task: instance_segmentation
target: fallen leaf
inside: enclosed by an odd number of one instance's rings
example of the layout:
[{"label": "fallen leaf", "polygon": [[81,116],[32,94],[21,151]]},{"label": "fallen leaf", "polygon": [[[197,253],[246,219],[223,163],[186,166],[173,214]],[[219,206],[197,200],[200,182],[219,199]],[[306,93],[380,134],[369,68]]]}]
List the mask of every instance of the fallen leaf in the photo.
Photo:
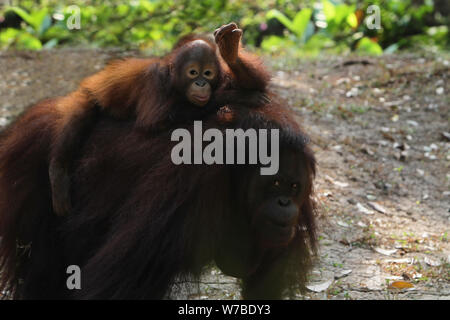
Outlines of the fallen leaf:
[{"label": "fallen leaf", "polygon": [[342,221],[338,221],[337,224],[340,226],[344,227],[348,227],[350,226],[346,223]]},{"label": "fallen leaf", "polygon": [[329,288],[333,281],[334,280],[328,280],[328,281],[321,283],[312,285],[308,285],[305,287],[311,291],[316,292],[320,292],[324,291]]},{"label": "fallen leaf", "polygon": [[336,81],[335,84],[335,85],[339,85],[343,83],[345,84],[350,82],[351,80],[349,78],[345,77],[346,78],[341,78]]},{"label": "fallen leaf", "polygon": [[325,192],[324,192],[321,194],[325,197],[332,197],[333,195],[331,192],[327,191]]},{"label": "fallen leaf", "polygon": [[390,284],[388,288],[391,289],[407,289],[414,288],[414,285],[409,282],[399,280],[401,281],[395,281]]},{"label": "fallen leaf", "polygon": [[397,251],[397,249],[385,249],[381,248],[377,247],[379,248],[374,248],[374,252],[375,251],[381,254],[389,256],[391,255]]},{"label": "fallen leaf", "polygon": [[365,146],[364,145],[361,149],[362,152],[367,154],[370,155],[374,155],[374,153],[369,147]]},{"label": "fallen leaf", "polygon": [[431,160],[435,160],[438,158],[434,155],[429,153],[430,152],[425,152],[424,155],[425,157]]},{"label": "fallen leaf", "polygon": [[415,121],[411,120],[407,120],[407,122],[406,120],[407,124],[415,127],[419,126],[419,123]]},{"label": "fallen leaf", "polygon": [[344,188],[348,186],[350,184],[337,181],[334,181],[334,183],[336,186]]},{"label": "fallen leaf", "polygon": [[441,265],[441,263],[439,261],[425,257],[424,260],[424,262],[428,265],[436,267]]},{"label": "fallen leaf", "polygon": [[441,134],[443,138],[444,138],[449,141],[450,141],[450,133],[448,132],[442,132]]},{"label": "fallen leaf", "polygon": [[340,273],[335,274],[335,279],[339,279],[348,275],[353,271],[350,269],[346,269],[339,272]]},{"label": "fallen leaf", "polygon": [[327,180],[335,185],[339,187],[343,187],[344,188],[348,186],[350,184],[346,183],[337,181],[330,177],[331,176],[326,175],[325,178],[325,180]]},{"label": "fallen leaf", "polygon": [[386,209],[382,206],[375,202],[368,202],[367,204],[373,209],[381,213],[385,214],[387,213]]},{"label": "fallen leaf", "polygon": [[365,214],[369,215],[374,214],[374,212],[370,210],[369,210],[359,203],[357,203],[356,206],[358,210],[359,211]]},{"label": "fallen leaf", "polygon": [[376,200],[377,197],[373,195],[368,194],[367,193],[366,198],[370,201]]},{"label": "fallen leaf", "polygon": [[392,276],[388,276],[384,279],[392,281],[403,280],[404,278],[400,276],[390,275]]},{"label": "fallen leaf", "polygon": [[359,226],[364,228],[368,226],[364,223],[360,221],[356,224]]},{"label": "fallen leaf", "polygon": [[389,140],[393,142],[396,140],[394,138],[390,133],[386,132],[381,132],[382,136],[388,140]]},{"label": "fallen leaf", "polygon": [[404,101],[402,100],[395,100],[397,101],[386,102],[384,103],[384,107],[388,107],[387,108],[400,105],[404,103]]},{"label": "fallen leaf", "polygon": [[352,87],[354,88],[350,88],[352,89],[346,92],[346,97],[351,98],[349,97],[354,97],[358,95],[359,91],[357,87]]},{"label": "fallen leaf", "polygon": [[383,90],[382,90],[378,88],[373,88],[373,93],[375,94],[379,94],[383,93]]},{"label": "fallen leaf", "polygon": [[383,262],[388,263],[399,263],[414,264],[415,260],[414,258],[402,258],[400,259],[388,259],[383,261]]}]

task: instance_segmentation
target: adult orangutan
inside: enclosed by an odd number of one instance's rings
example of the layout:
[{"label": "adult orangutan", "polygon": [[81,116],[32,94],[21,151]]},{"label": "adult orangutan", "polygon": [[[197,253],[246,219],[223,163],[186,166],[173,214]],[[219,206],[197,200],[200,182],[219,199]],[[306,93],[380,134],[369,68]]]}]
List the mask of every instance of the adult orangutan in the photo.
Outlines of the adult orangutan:
[{"label": "adult orangutan", "polygon": [[[230,112],[208,113],[208,117],[203,117],[205,128],[215,128],[223,132],[231,128],[280,129],[280,167],[276,176],[260,176],[259,165],[175,165],[171,158],[173,128],[182,127],[193,132],[191,121],[170,122],[152,131],[153,119],[165,119],[164,108],[146,109],[142,101],[153,101],[154,95],[146,96],[145,81],[130,82],[128,87],[115,84],[115,80],[144,76],[139,70],[110,82],[105,71],[95,75],[113,86],[101,87],[92,101],[83,96],[83,89],[74,96],[81,97],[78,104],[87,108],[64,108],[65,102],[76,102],[70,98],[49,99],[34,106],[1,134],[0,142],[0,288],[14,298],[119,299],[142,299],[166,297],[175,278],[185,275],[198,276],[202,269],[213,260],[224,273],[243,279],[243,298],[280,298],[288,290],[304,286],[316,242],[312,190],[315,162],[305,136],[293,119],[292,111],[273,101],[265,104],[257,99],[252,103],[253,93],[265,89],[268,76],[254,59],[226,49],[226,42],[238,47],[241,32],[232,25],[220,29],[215,35],[221,54],[229,69],[219,89],[211,93],[215,108],[226,103]],[[69,185],[64,177],[68,161],[73,165],[70,195],[73,205],[72,214],[64,216],[54,214],[55,197],[51,189],[59,183]],[[131,107],[131,119],[125,120],[120,114],[108,113],[111,117],[100,114],[95,126],[89,125],[96,108],[110,107],[113,112],[115,103]],[[78,265],[81,269],[81,290],[69,290],[66,285],[68,265]],[[194,120],[197,116],[184,118],[181,107],[188,106],[195,113],[199,107],[177,99],[167,110],[175,111],[173,120]],[[187,38],[179,43],[174,52],[197,41]],[[205,77],[205,66],[199,65],[197,72]],[[164,66],[163,59],[149,70]],[[191,98],[195,101],[205,100],[193,94]],[[186,52],[196,52],[195,45]],[[80,133],[86,136],[79,144]],[[167,101],[181,96],[171,95]]]},{"label": "adult orangutan", "polygon": [[67,214],[71,208],[70,187],[70,170],[72,160],[82,141],[94,124],[99,112],[120,119],[136,118],[135,125],[143,130],[154,131],[166,127],[174,127],[179,123],[185,123],[215,112],[221,107],[227,104],[244,104],[249,107],[261,105],[267,100],[265,92],[269,77],[258,58],[242,50],[240,43],[242,32],[233,22],[216,30],[215,38],[221,57],[216,54],[216,44],[204,36],[189,36],[182,38],[168,55],[162,58],[144,59],[127,59],[113,62],[101,71],[83,80],[77,90],[54,102],[59,118],[55,128],[58,132],[53,141],[49,170],[53,201],[53,207],[56,214],[61,216]]},{"label": "adult orangutan", "polygon": [[[226,274],[243,279],[242,296],[247,299],[278,299],[291,289],[304,287],[316,242],[312,190],[315,162],[305,136],[293,119],[292,111],[273,102],[260,108],[230,108],[230,112],[208,117],[203,123],[204,128],[217,128],[222,132],[230,128],[279,129],[280,167],[275,176],[260,176],[259,165],[175,165],[171,159],[171,129],[153,133],[142,132],[132,121],[120,121],[103,117],[93,129],[74,160],[73,193],[73,213],[63,218],[53,214],[49,179],[47,174],[49,147],[57,131],[58,117],[51,100],[32,108],[8,130],[0,141],[0,263],[2,269],[0,289],[5,290],[14,298],[31,299],[61,298],[66,299],[159,299],[167,296],[175,278],[190,275],[198,276],[204,267],[213,261]],[[66,268],[75,264],[81,269],[81,290],[68,290]],[[184,128],[192,132],[192,124],[184,124]]]}]

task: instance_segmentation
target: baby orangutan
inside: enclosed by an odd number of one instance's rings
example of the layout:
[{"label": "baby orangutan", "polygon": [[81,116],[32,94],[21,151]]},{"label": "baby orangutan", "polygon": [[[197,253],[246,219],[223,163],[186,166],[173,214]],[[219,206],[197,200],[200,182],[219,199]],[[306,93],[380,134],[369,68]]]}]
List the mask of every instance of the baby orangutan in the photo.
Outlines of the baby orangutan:
[{"label": "baby orangutan", "polygon": [[[216,30],[214,43],[206,37],[198,36],[189,36],[182,38],[168,55],[162,58],[144,59],[132,58],[113,62],[99,72],[83,80],[77,90],[58,100],[56,104],[57,111],[60,116],[55,139],[51,148],[49,174],[52,191],[53,208],[56,214],[61,216],[66,214],[71,210],[70,191],[70,168],[72,160],[84,136],[94,124],[98,114],[105,114],[117,119],[126,119],[135,117],[137,128],[152,132],[166,127],[176,128],[176,124],[203,118],[204,116],[215,112],[221,107],[228,104],[235,104],[247,107],[259,107],[267,102],[266,87],[270,77],[263,67],[260,59],[244,51],[239,43],[243,32],[233,22]],[[221,58],[216,52],[218,47]]]}]

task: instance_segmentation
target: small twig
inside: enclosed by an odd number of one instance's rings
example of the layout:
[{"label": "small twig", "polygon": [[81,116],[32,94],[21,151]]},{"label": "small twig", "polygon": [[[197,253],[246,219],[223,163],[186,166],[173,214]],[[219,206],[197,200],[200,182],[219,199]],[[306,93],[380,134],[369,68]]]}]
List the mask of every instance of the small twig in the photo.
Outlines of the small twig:
[{"label": "small twig", "polygon": [[341,64],[339,64],[335,66],[333,67],[336,68],[347,66],[358,64],[367,65],[371,65],[372,63],[370,61],[366,60],[349,60],[344,62]]}]

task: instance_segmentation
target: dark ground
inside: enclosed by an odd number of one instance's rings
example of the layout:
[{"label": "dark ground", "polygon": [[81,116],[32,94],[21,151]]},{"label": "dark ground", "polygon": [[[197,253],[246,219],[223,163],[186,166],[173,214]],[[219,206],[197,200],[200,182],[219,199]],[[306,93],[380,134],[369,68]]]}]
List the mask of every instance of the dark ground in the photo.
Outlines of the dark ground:
[{"label": "dark ground", "polygon": [[[319,203],[320,251],[316,267],[311,277],[310,292],[304,296],[298,295],[298,299],[450,299],[450,147],[450,55],[420,55],[403,54],[375,58],[353,57],[325,57],[310,61],[300,61],[273,57],[272,68],[275,75],[271,86],[298,112],[298,119],[311,136],[319,167],[315,188]],[[29,105],[47,97],[63,95],[73,90],[82,78],[100,69],[107,60],[123,55],[119,51],[67,50],[28,53],[0,52],[0,126],[5,126]],[[205,272],[198,292],[190,293],[189,298],[240,298],[235,279],[223,276],[216,268]],[[413,286],[408,289],[388,289],[393,281],[406,281]]]}]

